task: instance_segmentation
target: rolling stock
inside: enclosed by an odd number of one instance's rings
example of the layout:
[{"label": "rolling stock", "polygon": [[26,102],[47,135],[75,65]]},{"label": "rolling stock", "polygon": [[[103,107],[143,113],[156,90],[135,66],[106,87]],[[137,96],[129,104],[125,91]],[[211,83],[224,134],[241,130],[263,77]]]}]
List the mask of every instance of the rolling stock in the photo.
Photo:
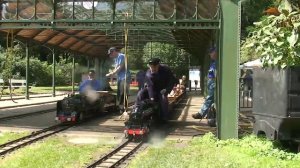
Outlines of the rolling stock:
[{"label": "rolling stock", "polygon": [[74,94],[70,94],[62,100],[58,101],[57,104],[57,109],[56,120],[62,123],[75,123],[85,119],[88,118],[98,115],[106,111],[108,111],[117,110],[116,101],[116,96],[112,94],[107,91],[96,91],[92,97],[89,95]]}]

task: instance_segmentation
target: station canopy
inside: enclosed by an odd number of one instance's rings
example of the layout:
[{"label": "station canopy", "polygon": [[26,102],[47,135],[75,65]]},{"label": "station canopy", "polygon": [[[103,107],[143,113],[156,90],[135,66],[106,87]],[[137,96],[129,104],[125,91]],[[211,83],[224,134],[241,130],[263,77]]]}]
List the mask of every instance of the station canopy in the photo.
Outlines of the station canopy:
[{"label": "station canopy", "polygon": [[128,29],[128,47],[134,49],[142,49],[147,42],[155,42],[172,43],[194,55],[200,56],[204,54],[212,39],[215,39],[215,30],[220,28],[219,19],[219,0],[74,0],[2,0],[1,7],[0,33],[3,35],[12,34],[16,39],[47,46],[61,49],[69,52],[92,57],[105,57],[108,47],[115,46],[123,48],[125,43],[125,35]]}]

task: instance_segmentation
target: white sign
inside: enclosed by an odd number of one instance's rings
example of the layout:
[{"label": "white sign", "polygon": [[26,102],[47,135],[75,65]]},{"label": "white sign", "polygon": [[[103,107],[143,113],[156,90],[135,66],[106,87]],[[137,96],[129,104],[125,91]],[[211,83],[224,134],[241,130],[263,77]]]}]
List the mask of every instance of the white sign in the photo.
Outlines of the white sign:
[{"label": "white sign", "polygon": [[191,88],[201,89],[200,88],[200,70],[198,69],[190,69],[189,72],[189,79],[191,82]]}]

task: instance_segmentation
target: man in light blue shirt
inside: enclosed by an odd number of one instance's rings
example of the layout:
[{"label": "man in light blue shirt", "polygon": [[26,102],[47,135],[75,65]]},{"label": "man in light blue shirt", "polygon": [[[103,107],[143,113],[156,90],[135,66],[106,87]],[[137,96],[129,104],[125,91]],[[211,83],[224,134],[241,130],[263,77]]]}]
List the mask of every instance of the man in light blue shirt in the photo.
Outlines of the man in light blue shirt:
[{"label": "man in light blue shirt", "polygon": [[114,58],[115,60],[115,67],[113,71],[105,75],[108,77],[116,74],[117,74],[117,98],[119,102],[119,107],[121,111],[121,113],[124,112],[125,108],[127,108],[128,103],[129,85],[130,87],[131,75],[129,69],[126,65],[125,59],[125,55],[124,54],[119,52],[116,47],[112,47],[108,50],[108,54],[110,58]]}]

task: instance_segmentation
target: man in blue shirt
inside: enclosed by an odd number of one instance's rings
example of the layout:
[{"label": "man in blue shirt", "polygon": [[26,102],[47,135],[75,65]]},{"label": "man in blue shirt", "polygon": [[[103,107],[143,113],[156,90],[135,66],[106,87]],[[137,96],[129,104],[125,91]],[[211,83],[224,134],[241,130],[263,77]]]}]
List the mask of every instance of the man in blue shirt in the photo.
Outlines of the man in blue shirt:
[{"label": "man in blue shirt", "polygon": [[80,84],[79,88],[79,92],[82,94],[89,90],[98,91],[102,90],[101,89],[101,86],[100,81],[96,80],[95,77],[95,72],[94,70],[90,70],[88,75],[88,79],[85,80]]},{"label": "man in blue shirt", "polygon": [[200,111],[192,115],[193,118],[196,119],[201,119],[205,116],[207,115],[209,109],[214,102],[214,94],[215,86],[216,68],[216,61],[217,57],[216,48],[214,47],[212,48],[211,48],[209,52],[210,53],[211,63],[208,72],[208,78],[207,82],[208,94],[202,107]]},{"label": "man in blue shirt", "polygon": [[115,67],[113,71],[105,75],[108,77],[116,74],[117,74],[117,98],[119,102],[119,107],[122,113],[127,108],[128,102],[129,86],[130,88],[131,75],[129,69],[126,65],[125,56],[124,54],[119,52],[116,47],[112,47],[108,50],[108,54],[110,58],[114,58],[115,60],[115,64],[114,62]]}]

